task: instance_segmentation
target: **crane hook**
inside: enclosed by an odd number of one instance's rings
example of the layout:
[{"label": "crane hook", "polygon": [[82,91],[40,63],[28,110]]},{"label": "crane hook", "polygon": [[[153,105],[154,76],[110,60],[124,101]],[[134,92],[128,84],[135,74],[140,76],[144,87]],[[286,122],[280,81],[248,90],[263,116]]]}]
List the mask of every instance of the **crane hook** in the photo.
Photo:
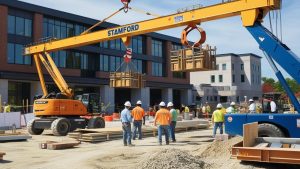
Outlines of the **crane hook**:
[{"label": "crane hook", "polygon": [[127,13],[129,9],[129,6],[128,6],[131,1],[132,0],[121,0],[121,1],[124,5],[124,12]]},{"label": "crane hook", "polygon": [[[182,32],[181,38],[181,42],[184,46],[189,47],[200,47],[206,40],[206,33],[203,29],[199,27],[195,24],[191,24],[187,26]],[[190,32],[194,30],[195,29],[197,29],[199,32],[201,36],[200,40],[196,42],[191,46],[188,41],[187,36]]]}]

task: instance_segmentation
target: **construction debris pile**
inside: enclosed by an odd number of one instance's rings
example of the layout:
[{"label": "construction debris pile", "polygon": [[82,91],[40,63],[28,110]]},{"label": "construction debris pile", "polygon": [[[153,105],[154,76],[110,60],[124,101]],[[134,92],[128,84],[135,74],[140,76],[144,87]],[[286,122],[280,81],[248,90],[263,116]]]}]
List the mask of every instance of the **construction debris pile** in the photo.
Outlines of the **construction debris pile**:
[{"label": "construction debris pile", "polygon": [[165,149],[153,154],[148,158],[147,159],[140,162],[137,168],[140,169],[162,169],[160,168],[169,169],[196,169],[194,168],[200,169],[204,168],[204,164],[205,164],[200,158],[190,155],[188,152],[176,149]]}]

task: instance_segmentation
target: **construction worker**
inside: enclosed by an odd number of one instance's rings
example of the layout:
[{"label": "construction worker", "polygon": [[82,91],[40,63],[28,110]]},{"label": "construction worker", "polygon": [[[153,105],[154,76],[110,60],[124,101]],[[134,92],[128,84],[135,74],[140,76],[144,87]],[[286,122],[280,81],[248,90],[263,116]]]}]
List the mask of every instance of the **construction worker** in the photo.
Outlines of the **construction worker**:
[{"label": "construction worker", "polygon": [[271,113],[277,113],[277,108],[276,104],[271,97],[270,100]]},{"label": "construction worker", "polygon": [[250,99],[249,102],[250,106],[249,104],[249,112],[252,113],[256,113],[256,106],[253,99]]},{"label": "construction worker", "polygon": [[165,102],[162,102],[158,105],[160,106],[160,110],[157,111],[156,114],[154,121],[154,125],[157,126],[158,124],[158,137],[159,145],[162,145],[162,132],[164,132],[165,136],[166,144],[169,145],[169,133],[168,131],[171,119],[171,115],[169,110],[166,109],[166,105]]},{"label": "construction worker", "polygon": [[133,120],[133,138],[131,139],[135,140],[136,138],[136,134],[138,129],[139,136],[139,140],[142,140],[142,127],[143,119],[145,115],[144,109],[141,107],[142,103],[140,100],[138,102],[137,100],[136,107],[132,110],[131,114],[133,118],[134,122]]},{"label": "construction worker", "polygon": [[5,103],[4,104],[4,113],[11,112],[11,106],[9,104]]},{"label": "construction worker", "polygon": [[220,110],[223,108],[222,104],[219,103],[216,108],[218,109],[214,111],[212,115],[212,122],[214,126],[213,133],[213,137],[215,137],[217,129],[219,128],[220,130],[220,134],[223,134],[223,129],[224,117],[224,113]]},{"label": "construction worker", "polygon": [[132,119],[130,111],[131,104],[128,100],[124,105],[126,107],[122,110],[121,114],[121,118],[123,133],[123,140],[124,146],[134,146],[131,142],[131,125]]},{"label": "construction worker", "polygon": [[175,134],[175,130],[177,121],[178,114],[176,110],[175,111],[174,106],[172,102],[169,102],[167,105],[168,108],[171,114],[171,118],[170,129],[170,133],[172,141],[172,142],[176,142]]},{"label": "construction worker", "polygon": [[235,106],[236,106],[235,102],[231,102],[230,107],[229,106],[226,110],[226,113],[230,114],[234,114],[237,113],[237,110]]}]

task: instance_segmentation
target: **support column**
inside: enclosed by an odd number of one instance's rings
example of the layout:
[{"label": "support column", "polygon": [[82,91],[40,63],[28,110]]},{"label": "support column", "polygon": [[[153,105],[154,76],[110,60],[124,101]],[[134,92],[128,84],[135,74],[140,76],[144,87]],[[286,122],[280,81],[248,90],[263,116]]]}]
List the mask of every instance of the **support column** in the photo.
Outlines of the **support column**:
[{"label": "support column", "polygon": [[2,99],[2,103],[4,102],[8,103],[8,80],[4,79],[0,79],[0,94]]},{"label": "support column", "polygon": [[191,105],[192,103],[192,99],[193,95],[192,94],[192,90],[190,89],[186,89],[188,90],[182,90],[181,93],[181,103],[185,105]]},{"label": "support column", "polygon": [[166,104],[169,102],[173,102],[173,89],[172,88],[168,88],[166,89],[162,89],[162,100],[166,102]]},{"label": "support column", "polygon": [[137,101],[140,100],[142,101],[142,106],[146,111],[150,105],[150,88],[148,87],[140,89],[132,89],[131,92],[131,101],[133,105],[136,104]]},{"label": "support column", "polygon": [[103,85],[105,86],[100,86],[100,92],[101,102],[105,104],[103,105],[108,105],[108,104],[110,105],[106,111],[109,113],[113,113],[115,109],[115,89],[113,88],[111,88],[107,85]]}]

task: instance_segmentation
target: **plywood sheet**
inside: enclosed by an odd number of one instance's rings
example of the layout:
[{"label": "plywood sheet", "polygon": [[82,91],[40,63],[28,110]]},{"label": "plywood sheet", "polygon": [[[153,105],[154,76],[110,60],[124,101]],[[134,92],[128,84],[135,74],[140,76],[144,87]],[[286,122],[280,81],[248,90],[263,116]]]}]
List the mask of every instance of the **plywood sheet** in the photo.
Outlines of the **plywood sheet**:
[{"label": "plywood sheet", "polygon": [[258,136],[258,123],[256,122],[254,123],[252,123],[244,124],[243,129],[243,147],[251,147],[255,145],[255,140]]}]

